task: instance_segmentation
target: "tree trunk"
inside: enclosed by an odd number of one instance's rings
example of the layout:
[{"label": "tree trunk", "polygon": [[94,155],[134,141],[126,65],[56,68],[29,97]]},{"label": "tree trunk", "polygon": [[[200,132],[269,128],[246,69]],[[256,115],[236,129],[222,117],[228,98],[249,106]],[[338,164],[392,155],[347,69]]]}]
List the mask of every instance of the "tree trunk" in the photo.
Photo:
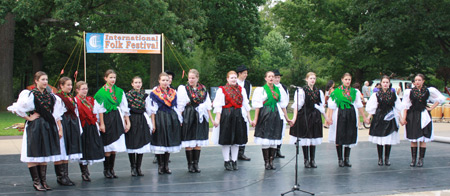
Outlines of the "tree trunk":
[{"label": "tree trunk", "polygon": [[163,71],[162,68],[162,55],[160,54],[151,54],[150,57],[150,89],[154,89],[152,88],[160,83],[158,81],[159,77],[159,74]]},{"label": "tree trunk", "polygon": [[0,79],[0,111],[5,111],[7,107],[12,104],[13,100],[13,72],[14,50],[14,45],[15,23],[15,17],[11,12],[5,15],[5,20],[4,24],[0,25]]},{"label": "tree trunk", "polygon": [[32,71],[32,75],[33,77],[35,73],[39,71],[42,71],[43,67],[43,52],[34,52],[36,53],[32,53],[31,56],[33,66],[32,70],[33,72]]}]

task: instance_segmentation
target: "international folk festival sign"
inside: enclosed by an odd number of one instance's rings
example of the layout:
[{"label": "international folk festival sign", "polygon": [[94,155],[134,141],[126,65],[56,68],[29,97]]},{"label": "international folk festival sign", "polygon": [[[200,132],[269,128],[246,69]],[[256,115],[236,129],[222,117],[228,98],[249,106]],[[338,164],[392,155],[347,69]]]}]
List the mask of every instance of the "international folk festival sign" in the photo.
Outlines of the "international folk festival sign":
[{"label": "international folk festival sign", "polygon": [[130,53],[153,54],[161,54],[161,42],[162,44],[161,34],[125,34],[103,33],[86,33],[85,41],[87,53]]}]

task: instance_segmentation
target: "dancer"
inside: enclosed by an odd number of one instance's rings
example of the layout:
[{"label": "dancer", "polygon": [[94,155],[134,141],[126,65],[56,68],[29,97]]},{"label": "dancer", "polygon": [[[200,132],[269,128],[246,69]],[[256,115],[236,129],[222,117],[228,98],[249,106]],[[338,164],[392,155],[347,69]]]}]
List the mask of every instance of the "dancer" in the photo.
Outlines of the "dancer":
[{"label": "dancer", "polygon": [[402,106],[399,98],[389,88],[390,82],[390,78],[387,76],[383,76],[381,80],[382,89],[376,93],[372,94],[369,99],[366,105],[366,110],[369,114],[368,118],[370,119],[373,116],[371,123],[369,134],[369,140],[373,143],[377,144],[378,160],[378,165],[381,166],[383,165],[383,147],[385,147],[385,156],[384,163],[387,167],[391,165],[389,158],[391,149],[391,145],[395,145],[400,143],[398,135],[399,123],[401,112]]},{"label": "dancer", "polygon": [[[216,93],[216,96],[213,102],[214,109],[214,113],[216,113],[212,139],[213,138],[213,143],[222,145],[222,153],[224,160],[225,169],[229,171],[234,170],[238,170],[237,162],[238,156],[239,146],[242,146],[246,144],[248,140],[248,128],[247,123],[252,122],[249,111],[250,111],[250,107],[245,88],[240,87],[237,83],[237,74],[234,70],[227,73],[227,84],[224,86],[220,86]],[[231,152],[231,159],[230,156],[230,150]]]},{"label": "dancer", "polygon": [[66,186],[71,186],[75,185],[70,179],[68,175],[68,160],[78,160],[82,158],[81,141],[81,137],[82,129],[78,115],[78,109],[74,98],[71,92],[73,87],[71,78],[65,77],[61,77],[58,83],[58,91],[56,95],[60,97],[60,99],[63,103],[64,107],[64,114],[61,121],[63,130],[63,135],[60,140],[61,154],[61,161],[55,162],[54,166],[58,184]]},{"label": "dancer", "polygon": [[181,147],[181,114],[177,112],[177,98],[176,91],[169,87],[169,78],[168,74],[163,72],[159,76],[159,86],[155,89],[154,89],[150,95],[151,101],[151,113],[152,123],[154,126],[152,131],[153,133],[151,141],[151,151],[157,155],[158,165],[158,174],[170,174],[172,173],[168,165],[169,163],[170,153],[176,153],[180,151]]},{"label": "dancer", "polygon": [[198,82],[199,78],[199,73],[195,68],[188,71],[188,84],[179,86],[177,92],[178,92],[177,105],[179,111],[183,116],[183,120],[181,132],[182,147],[185,147],[185,152],[188,165],[188,171],[191,173],[200,173],[201,171],[198,165],[202,146],[206,146],[210,143],[208,139],[209,133],[209,118],[214,122],[211,112],[211,101],[208,93],[206,87]]},{"label": "dancer", "polygon": [[284,90],[279,88],[273,84],[274,78],[275,77],[274,72],[268,71],[265,75],[266,84],[262,87],[255,88],[254,95],[252,102],[252,105],[255,110],[255,118],[251,123],[255,128],[254,136],[256,144],[262,144],[262,151],[266,170],[273,170],[277,168],[272,164],[277,151],[277,145],[281,145],[283,123],[288,119],[286,109],[282,109],[280,106],[280,100],[284,99],[287,95]]},{"label": "dancer", "polygon": [[150,152],[151,130],[153,126],[149,114],[151,115],[151,107],[150,105],[151,101],[148,95],[141,89],[142,85],[142,79],[137,76],[132,79],[132,84],[133,89],[126,93],[127,100],[130,111],[130,117],[129,117],[131,125],[130,129],[125,135],[125,140],[130,163],[131,171],[131,176],[144,176],[141,169],[143,154]]},{"label": "dancer", "polygon": [[[350,160],[349,161],[351,147],[356,146],[358,137],[357,138],[358,124],[358,113],[363,116],[365,123],[369,124],[369,119],[365,115],[359,90],[350,87],[352,77],[349,73],[345,73],[342,77],[341,80],[343,84],[333,91],[330,96],[331,100],[328,101],[330,113],[329,117],[329,123],[332,123],[329,130],[329,141],[335,143],[337,151],[339,167],[351,167]],[[344,156],[344,161],[342,158],[342,148],[345,147]]]},{"label": "dancer", "polygon": [[85,81],[80,81],[76,83],[76,91],[77,95],[75,98],[79,114],[79,117],[83,131],[81,135],[82,157],[79,162],[80,169],[82,174],[82,181],[91,181],[90,174],[87,166],[97,162],[103,162],[105,159],[105,155],[103,143],[98,127],[96,115],[93,113],[94,105],[94,97],[87,96],[88,92],[88,85]]},{"label": "dancer", "polygon": [[110,69],[105,72],[104,79],[107,83],[97,91],[94,97],[95,98],[94,113],[98,114],[100,123],[100,130],[104,146],[105,154],[104,169],[103,173],[106,178],[117,178],[114,171],[114,165],[116,156],[116,152],[123,152],[126,150],[124,133],[128,132],[130,128],[129,111],[127,100],[124,91],[115,85],[117,73]]},{"label": "dancer", "polygon": [[[248,69],[245,65],[241,65],[236,68],[236,72],[238,75],[237,84],[246,90],[247,95],[247,99],[250,100],[251,95],[252,85],[250,81],[246,80],[246,79],[248,75]],[[239,160],[250,161],[251,159],[244,154],[245,152],[245,145],[240,145],[239,148],[238,158]],[[249,129],[249,125],[247,122],[247,129]]]},{"label": "dancer", "polygon": [[302,89],[298,89],[294,95],[294,102],[292,106],[294,113],[293,119],[289,122],[291,126],[290,131],[291,139],[290,143],[294,145],[299,137],[299,146],[302,146],[302,149],[304,157],[304,164],[305,168],[317,168],[317,165],[315,161],[315,154],[316,146],[322,143],[323,131],[321,113],[324,117],[325,121],[329,122],[329,118],[325,115],[324,100],[324,93],[315,86],[316,76],[314,72],[308,72],[305,79],[307,83]]},{"label": "dancer", "polygon": [[[280,107],[285,110],[286,110],[287,107],[289,103],[289,93],[288,89],[285,85],[280,82],[283,75],[280,73],[278,69],[276,69],[273,71],[275,75],[274,80],[274,85],[278,87],[280,90],[281,91],[285,91],[286,95],[285,97],[284,95],[280,101]],[[281,148],[282,144],[278,144],[280,145],[277,145],[277,151],[275,155],[275,158],[285,158],[285,156],[281,154]],[[282,132],[282,138],[284,137],[285,133],[286,125],[287,121],[285,121],[284,123],[283,121]],[[284,119],[287,120],[289,119]]]},{"label": "dancer", "polygon": [[[412,160],[410,164],[411,167],[422,167],[426,149],[426,143],[433,140],[433,127],[430,112],[439,104],[444,102],[445,98],[437,89],[432,87],[428,88],[424,85],[425,80],[425,76],[421,74],[417,74],[414,79],[414,88],[405,90],[402,102],[404,109],[401,124],[405,126],[406,137],[411,143],[411,150]],[[418,145],[420,149],[419,158],[416,166],[417,149]],[[428,101],[434,102],[432,106],[427,106]]]},{"label": "dancer", "polygon": [[54,96],[51,92],[47,90],[48,82],[48,77],[45,72],[37,71],[34,76],[35,89],[31,90],[24,90],[20,93],[17,101],[7,108],[7,110],[21,117],[26,120],[23,137],[21,155],[20,161],[27,163],[33,183],[33,187],[38,191],[42,191],[51,190],[46,181],[47,163],[61,160],[60,142],[59,140],[62,136],[62,126],[60,121],[64,111],[59,97]]}]

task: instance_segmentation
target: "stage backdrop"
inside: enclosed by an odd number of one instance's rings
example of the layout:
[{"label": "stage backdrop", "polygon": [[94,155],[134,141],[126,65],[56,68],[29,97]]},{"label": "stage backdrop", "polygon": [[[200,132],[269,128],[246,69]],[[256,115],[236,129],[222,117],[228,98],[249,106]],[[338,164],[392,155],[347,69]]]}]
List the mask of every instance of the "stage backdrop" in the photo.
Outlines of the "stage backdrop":
[{"label": "stage backdrop", "polygon": [[86,33],[86,45],[87,53],[131,53],[154,54],[161,54],[161,34],[124,34],[102,33]]}]

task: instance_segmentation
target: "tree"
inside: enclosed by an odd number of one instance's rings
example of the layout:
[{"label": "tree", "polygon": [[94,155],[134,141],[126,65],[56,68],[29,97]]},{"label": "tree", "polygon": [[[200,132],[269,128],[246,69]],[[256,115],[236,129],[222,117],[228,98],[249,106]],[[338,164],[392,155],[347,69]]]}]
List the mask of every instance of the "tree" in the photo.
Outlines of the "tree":
[{"label": "tree", "polygon": [[0,111],[6,110],[6,108],[13,100],[13,65],[14,43],[15,23],[14,14],[8,12],[4,18],[3,23],[0,23],[0,71],[1,69],[0,76],[1,80],[0,81]]}]

